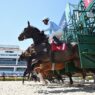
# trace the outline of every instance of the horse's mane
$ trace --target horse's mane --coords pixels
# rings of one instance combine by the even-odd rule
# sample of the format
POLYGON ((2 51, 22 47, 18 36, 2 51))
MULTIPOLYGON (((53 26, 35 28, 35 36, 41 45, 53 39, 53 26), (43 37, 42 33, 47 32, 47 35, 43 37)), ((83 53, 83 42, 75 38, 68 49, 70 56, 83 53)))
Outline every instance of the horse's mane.
POLYGON ((47 40, 47 36, 45 35, 44 31, 40 31, 38 28, 34 27, 33 26, 34 31, 33 32, 33 36, 34 44, 37 44, 35 45, 42 43, 47 40))

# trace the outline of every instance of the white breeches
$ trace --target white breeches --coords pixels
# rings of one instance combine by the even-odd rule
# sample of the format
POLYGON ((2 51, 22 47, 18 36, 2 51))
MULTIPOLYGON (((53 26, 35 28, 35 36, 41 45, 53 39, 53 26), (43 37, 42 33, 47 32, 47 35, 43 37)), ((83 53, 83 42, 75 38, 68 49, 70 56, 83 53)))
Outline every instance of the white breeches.
POLYGON ((54 35, 55 36, 59 39, 61 38, 63 34, 63 30, 61 29, 60 29, 57 31, 52 33, 49 37, 49 42, 51 43, 53 39, 54 35))

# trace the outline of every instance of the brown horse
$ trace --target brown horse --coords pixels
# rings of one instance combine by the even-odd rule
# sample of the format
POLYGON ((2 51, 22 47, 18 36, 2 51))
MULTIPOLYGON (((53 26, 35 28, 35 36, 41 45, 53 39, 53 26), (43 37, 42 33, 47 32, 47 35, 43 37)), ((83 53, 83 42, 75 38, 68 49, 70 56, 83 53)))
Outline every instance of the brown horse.
MULTIPOLYGON (((27 74, 28 75, 28 79, 29 79, 31 74, 31 78, 33 78, 36 82, 37 80, 38 79, 36 75, 33 74, 33 70, 35 66, 34 62, 33 61, 35 57, 35 52, 33 48, 32 49, 33 45, 32 45, 30 46, 23 52, 22 53, 20 56, 18 61, 24 61, 22 60, 26 61, 27 65, 27 66, 23 74, 23 81, 22 81, 24 85, 24 81, 27 74)), ((39 66, 39 64, 36 64, 36 66, 39 66)), ((35 60, 36 63, 39 61, 35 60)))
MULTIPOLYGON (((78 58, 76 51, 75 52, 76 47, 75 50, 71 45, 70 43, 65 43, 66 47, 66 49, 62 51, 60 51, 59 55, 54 54, 56 55, 54 56, 56 64, 54 66, 52 63, 50 59, 51 59, 50 52, 51 52, 51 48, 49 42, 48 44, 48 39, 46 35, 37 28, 33 26, 32 27, 28 21, 28 27, 23 29, 25 30, 20 34, 18 38, 20 40, 18 41, 23 41, 25 39, 32 38, 34 43, 34 47, 37 55, 37 59, 40 60, 40 65, 41 63, 40 67, 38 67, 34 70, 38 70, 42 75, 43 76, 42 70, 45 74, 45 71, 52 70, 53 67, 53 70, 58 70, 67 69, 64 67, 68 67, 68 65, 71 65, 74 61, 74 65, 79 69, 76 70, 80 70, 80 67, 78 63, 80 63, 79 60, 79 56, 78 58)), ((65 73, 69 76, 70 80, 70 84, 72 84, 73 83, 72 76, 71 72, 69 71, 65 73)), ((74 72, 76 72, 75 70, 74 72)))
MULTIPOLYGON (((42 67, 42 69, 40 68, 40 64, 39 63, 41 63, 37 59, 36 57, 38 57, 36 56, 36 51, 34 50, 34 45, 32 44, 30 47, 28 47, 28 49, 26 49, 26 51, 21 54, 19 60, 26 60, 27 61, 27 68, 25 70, 24 74, 23 74, 23 84, 24 84, 24 79, 27 73, 28 74, 28 77, 30 75, 31 72, 33 74, 33 71, 35 71, 38 72, 38 69, 40 73, 43 74, 43 77, 46 79, 46 78, 50 77, 51 72, 49 72, 51 67, 52 67, 52 64, 51 63, 48 64, 48 63, 45 64, 44 68, 42 67), (47 69, 47 67, 50 67, 47 69), (34 59, 35 61, 33 62, 34 59), (34 62, 36 62, 34 63, 34 62), (40 69, 40 70, 39 69, 40 69)), ((59 64, 57 65, 58 66, 57 69, 62 68, 63 69, 63 64, 59 64)), ((61 81, 63 82, 63 81, 62 79, 61 76, 58 75, 56 75, 56 77, 54 77, 58 79, 59 76, 61 81)), ((37 80, 37 77, 35 76, 36 79, 35 80, 37 80)), ((56 68, 56 65, 55 65, 55 68, 56 68)), ((32 77, 34 77, 34 75, 32 77)))

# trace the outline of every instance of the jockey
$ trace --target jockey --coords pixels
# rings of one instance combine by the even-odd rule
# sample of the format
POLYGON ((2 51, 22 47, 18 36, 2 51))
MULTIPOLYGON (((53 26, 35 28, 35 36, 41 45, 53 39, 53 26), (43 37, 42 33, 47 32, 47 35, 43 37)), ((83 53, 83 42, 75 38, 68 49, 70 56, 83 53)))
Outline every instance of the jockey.
MULTIPOLYGON (((54 42, 58 44, 58 45, 62 45, 62 41, 61 43, 60 38, 61 38, 63 34, 63 30, 55 23, 52 21, 51 22, 49 18, 44 18, 42 21, 45 25, 49 25, 49 28, 42 31, 50 31, 49 40, 49 42, 50 44, 54 42)), ((54 57, 54 53, 55 52, 51 51, 51 57, 52 65, 52 69, 53 71, 55 67, 55 63, 54 65, 55 61, 54 57)))
POLYGON ((50 43, 52 43, 53 39, 58 45, 59 43, 59 45, 63 43, 60 41, 60 37, 61 38, 63 34, 63 30, 55 23, 52 21, 51 22, 49 18, 45 18, 41 21, 46 25, 49 25, 49 28, 42 31, 50 31, 49 40, 50 43))

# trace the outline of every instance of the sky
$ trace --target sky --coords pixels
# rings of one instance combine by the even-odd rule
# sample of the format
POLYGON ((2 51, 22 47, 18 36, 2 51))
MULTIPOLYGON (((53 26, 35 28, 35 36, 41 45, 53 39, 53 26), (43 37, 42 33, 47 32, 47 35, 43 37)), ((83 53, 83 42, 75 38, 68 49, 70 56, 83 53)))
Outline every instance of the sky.
POLYGON ((36 27, 41 30, 43 30, 49 27, 45 26, 42 22, 42 20, 44 17, 48 17, 57 24, 59 24, 61 18, 63 14, 67 3, 69 2, 73 4, 79 4, 77 3, 81 0, 1 0, 0 3, 0 45, 16 45, 20 47, 20 48, 24 50, 29 47, 32 43, 32 39, 28 39, 23 41, 19 41, 18 38, 19 35, 27 25, 27 21, 30 21, 31 25, 35 26, 36 27))

